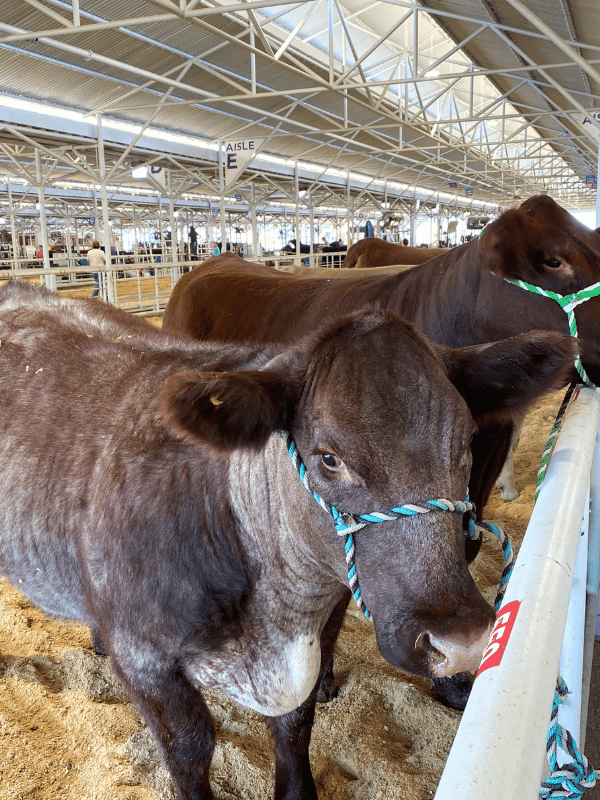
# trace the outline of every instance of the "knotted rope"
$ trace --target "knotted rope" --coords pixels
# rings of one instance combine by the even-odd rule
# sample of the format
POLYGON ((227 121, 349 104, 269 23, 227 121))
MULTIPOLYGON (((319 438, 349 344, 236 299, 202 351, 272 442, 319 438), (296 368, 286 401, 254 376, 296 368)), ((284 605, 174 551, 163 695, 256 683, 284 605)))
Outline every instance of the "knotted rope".
POLYGON ((338 535, 345 537, 345 552, 350 589, 358 606, 368 619, 372 617, 362 597, 355 561, 355 547, 353 534, 370 524, 397 519, 401 517, 438 511, 468 514, 470 519, 464 534, 470 538, 478 538, 480 533, 474 524, 475 505, 469 501, 455 501, 440 499, 408 504, 394 508, 386 512, 376 512, 353 514, 341 512, 311 489, 306 468, 300 456, 295 443, 288 432, 282 431, 282 435, 285 440, 288 453, 305 487, 324 510, 332 516, 338 535))
POLYGON ((571 734, 558 724, 558 707, 567 700, 568 690, 563 679, 559 677, 557 683, 553 704, 546 751, 552 774, 542 785, 539 794, 539 798, 578 798, 595 786, 598 776, 584 755, 579 751, 571 734), (557 760, 558 745, 574 759, 571 764, 559 766, 557 760))
POLYGON ((513 569, 514 564, 514 560, 512 548, 509 538, 501 527, 494 523, 486 522, 475 523, 475 528, 481 528, 494 534, 498 539, 503 551, 504 566, 494 604, 494 610, 498 612, 505 594, 509 579, 513 569))
MULTIPOLYGON (((543 289, 537 286, 518 279, 513 279, 506 277, 502 277, 506 282, 529 291, 536 294, 550 298, 557 302, 567 315, 569 328, 569 332, 572 337, 577 338, 578 334, 574 310, 576 306, 585 301, 600 294, 600 282, 589 286, 575 293, 566 295, 562 295, 552 291, 543 289)), ((585 384, 593 386, 594 385, 589 378, 581 362, 579 353, 577 351, 574 362, 575 368, 585 384)))

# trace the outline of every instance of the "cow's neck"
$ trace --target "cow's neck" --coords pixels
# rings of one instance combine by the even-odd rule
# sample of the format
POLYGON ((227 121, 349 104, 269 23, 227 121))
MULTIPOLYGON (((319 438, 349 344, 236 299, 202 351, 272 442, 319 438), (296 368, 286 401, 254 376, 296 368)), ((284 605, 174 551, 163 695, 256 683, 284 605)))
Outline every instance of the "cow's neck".
POLYGON ((281 436, 278 432, 272 436, 265 449, 258 455, 236 451, 230 462, 231 501, 242 526, 244 540, 261 559, 261 563, 270 563, 270 581, 283 602, 290 602, 310 613, 321 607, 320 595, 328 597, 333 593, 339 599, 337 584, 346 582, 343 567, 343 547, 335 531, 332 518, 325 513, 306 491, 291 463, 281 436), (327 549, 327 541, 331 542, 332 549, 338 549, 341 562, 340 581, 330 565, 335 556, 327 549))
MULTIPOLYGON (((319 523, 313 524, 313 515, 323 513, 295 475, 281 436, 277 433, 259 455, 237 450, 231 457, 229 468, 229 498, 239 523, 238 540, 250 563, 256 565, 256 577, 238 636, 221 644, 213 650, 191 646, 185 670, 204 686, 219 689, 235 700, 264 714, 275 715, 286 713, 301 704, 315 684, 321 664, 320 634, 334 607, 346 592, 345 586, 319 562, 319 554, 314 552, 307 538, 318 533, 319 523)), ((338 542, 332 521, 328 519, 329 533, 337 546, 338 542)))
POLYGON ((477 303, 480 281, 480 274, 477 261, 467 256, 466 249, 475 243, 471 243, 463 248, 457 248, 395 277, 395 285, 386 305, 388 309, 410 321, 434 342, 454 347, 468 346, 477 342, 477 303))

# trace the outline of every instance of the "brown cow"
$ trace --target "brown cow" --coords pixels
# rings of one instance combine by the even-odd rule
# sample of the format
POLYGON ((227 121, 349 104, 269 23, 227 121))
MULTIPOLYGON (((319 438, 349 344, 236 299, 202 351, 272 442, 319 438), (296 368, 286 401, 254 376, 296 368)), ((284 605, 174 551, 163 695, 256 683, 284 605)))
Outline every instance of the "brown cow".
POLYGON ((411 268, 415 265, 391 265, 378 267, 364 268, 341 268, 319 267, 288 265, 275 268, 279 271, 292 274, 303 277, 317 277, 329 279, 337 279, 350 277, 382 275, 391 275, 411 268))
MULTIPOLYGON (((536 328, 568 331, 567 316, 555 301, 507 283, 503 278, 518 278, 565 295, 600 281, 600 234, 582 225, 548 196, 536 196, 505 212, 485 229, 481 237, 443 253, 407 271, 389 276, 360 277, 336 281, 297 277, 224 260, 183 276, 175 287, 164 315, 163 328, 203 339, 212 339, 292 342, 323 320, 371 302, 378 303, 411 321, 433 341, 457 347, 494 341, 536 328)), ((490 414, 489 428, 480 432, 473 442, 474 465, 471 480, 471 493, 480 514, 508 453, 511 429, 494 423, 490 414)), ((592 381, 600 384, 600 298, 596 297, 578 306, 575 311, 583 363, 592 381)))
POLYGON ((449 252, 444 248, 429 248, 405 246, 389 242, 379 238, 372 237, 359 240, 350 247, 342 264, 342 268, 366 268, 393 265, 417 265, 425 262, 437 256, 449 252))
POLYGON ((495 615, 471 579, 465 558, 463 508, 389 519, 354 533, 355 573, 349 574, 347 534, 339 535, 331 506, 350 514, 392 509, 413 501, 465 498, 470 466, 469 440, 477 421, 498 403, 508 417, 566 379, 573 347, 566 335, 529 334, 489 346, 457 349, 431 345, 414 327, 389 312, 360 311, 325 326, 292 346, 182 342, 98 301, 67 299, 33 286, 11 282, 0 290, 0 572, 49 614, 91 623, 100 635, 116 673, 154 735, 181 800, 211 800, 209 778, 216 729, 199 687, 213 687, 266 716, 276 747, 275 797, 290 800, 318 800, 308 757, 317 686, 330 660, 350 594, 346 583, 359 577, 364 601, 372 612, 379 649, 390 662, 420 676, 441 676, 478 666, 495 615), (307 471, 302 481, 280 432, 283 427, 294 439, 307 471))

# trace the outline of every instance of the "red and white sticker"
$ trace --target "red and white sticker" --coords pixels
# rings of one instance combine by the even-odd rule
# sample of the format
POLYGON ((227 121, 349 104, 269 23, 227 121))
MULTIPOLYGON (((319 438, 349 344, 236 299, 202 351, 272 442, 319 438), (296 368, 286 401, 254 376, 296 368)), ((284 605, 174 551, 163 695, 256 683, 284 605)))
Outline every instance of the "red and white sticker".
POLYGON ((501 661, 512 631, 520 605, 520 601, 512 601, 504 606, 500 609, 493 628, 477 674, 481 674, 485 670, 499 665, 501 661))

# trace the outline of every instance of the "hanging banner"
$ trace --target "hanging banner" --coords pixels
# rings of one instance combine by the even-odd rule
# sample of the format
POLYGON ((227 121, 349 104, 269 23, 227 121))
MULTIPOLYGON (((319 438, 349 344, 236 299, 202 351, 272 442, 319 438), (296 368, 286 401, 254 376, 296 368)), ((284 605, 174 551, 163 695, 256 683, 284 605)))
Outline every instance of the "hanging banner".
POLYGON ((234 141, 227 141, 223 142, 223 147, 224 161, 223 165, 224 171, 224 188, 226 188, 234 182, 236 178, 253 159, 262 145, 263 139, 245 139, 234 141))

